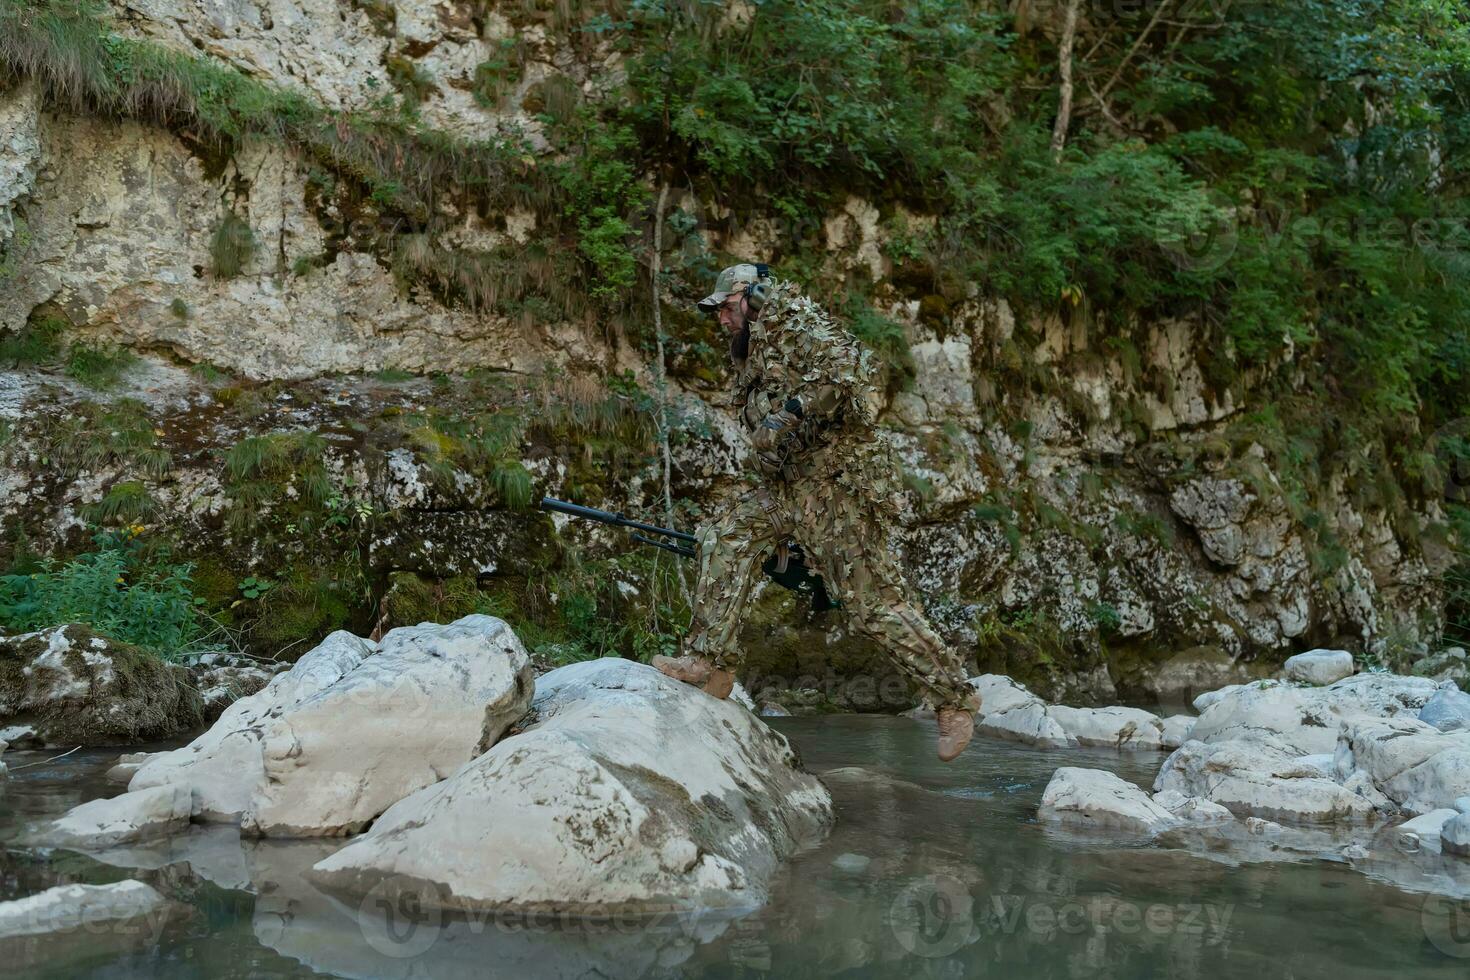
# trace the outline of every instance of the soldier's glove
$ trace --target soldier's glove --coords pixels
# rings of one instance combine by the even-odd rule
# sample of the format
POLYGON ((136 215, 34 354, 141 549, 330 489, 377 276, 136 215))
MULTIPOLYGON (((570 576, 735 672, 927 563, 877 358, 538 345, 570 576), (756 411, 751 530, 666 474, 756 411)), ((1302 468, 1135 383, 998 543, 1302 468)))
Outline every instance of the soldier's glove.
POLYGON ((753 433, 752 440, 758 461, 768 472, 777 472, 784 466, 790 447, 796 436, 803 413, 800 401, 795 398, 788 398, 783 408, 767 415, 753 433))

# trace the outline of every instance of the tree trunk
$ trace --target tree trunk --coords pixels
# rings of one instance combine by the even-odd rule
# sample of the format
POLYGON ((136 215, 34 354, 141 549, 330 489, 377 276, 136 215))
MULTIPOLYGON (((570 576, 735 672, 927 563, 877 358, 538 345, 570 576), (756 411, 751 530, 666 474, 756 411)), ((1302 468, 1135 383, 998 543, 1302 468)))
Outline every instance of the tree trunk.
POLYGON ((1065 146, 1072 111, 1073 93, 1072 66, 1077 23, 1081 0, 1069 0, 1059 50, 1059 106, 1051 141, 1051 151, 1054 163, 1060 163, 1065 146))

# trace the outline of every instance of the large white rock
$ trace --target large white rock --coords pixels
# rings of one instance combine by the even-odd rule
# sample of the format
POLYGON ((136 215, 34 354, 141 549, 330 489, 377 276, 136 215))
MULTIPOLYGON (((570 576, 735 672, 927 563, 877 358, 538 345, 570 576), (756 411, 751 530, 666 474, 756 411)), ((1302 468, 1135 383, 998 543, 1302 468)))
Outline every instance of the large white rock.
POLYGON ((393 803, 444 778, 495 743, 527 711, 535 688, 529 658, 517 637, 504 620, 473 614, 446 626, 426 624, 392 630, 382 638, 378 650, 335 683, 265 724, 260 744, 265 780, 258 785, 242 818, 242 832, 265 836, 331 836, 358 832, 393 803))
POLYGON ((1319 824, 1367 822, 1375 818, 1375 809, 1369 801, 1324 776, 1316 767, 1302 764, 1290 746, 1278 738, 1268 735, 1252 740, 1235 740, 1211 744, 1191 739, 1167 759, 1154 785, 1157 792, 1172 790, 1187 796, 1202 797, 1227 808, 1238 817, 1258 817, 1275 821, 1319 824))
POLYGON ((1470 793, 1470 732, 1445 733, 1411 716, 1387 719, 1368 719, 1345 725, 1341 733, 1337 755, 1339 771, 1349 766, 1366 773, 1380 791, 1410 813, 1426 813, 1436 809, 1452 808, 1457 799, 1470 793))
POLYGON ((1289 657, 1284 664, 1284 674, 1291 680, 1319 686, 1326 686, 1352 675, 1355 669, 1352 655, 1349 651, 1318 649, 1289 657))
POLYGON ((1191 733, 1191 739, 1211 743, 1248 739, 1264 734, 1274 735, 1294 748, 1296 755, 1330 753, 1336 750, 1338 729, 1343 722, 1404 716, 1414 718, 1439 687, 1429 679, 1381 674, 1363 674, 1347 678, 1323 688, 1302 688, 1256 682, 1214 693, 1219 697, 1196 699, 1196 706, 1205 705, 1191 733))
POLYGON ((46 826, 39 836, 44 844, 55 846, 99 849, 160 836, 183 829, 191 819, 192 795, 188 785, 174 784, 128 792, 114 798, 93 800, 79 805, 46 826))
POLYGON ((320 836, 357 832, 396 800, 444 778, 498 738, 528 707, 533 687, 527 655, 508 626, 494 617, 470 616, 443 627, 427 624, 390 631, 378 645, 341 631, 332 635, 262 691, 232 704, 211 729, 185 748, 147 758, 133 778, 129 788, 184 784, 192 790, 194 816, 206 820, 239 821, 247 832, 267 836, 320 836))
POLYGON ((979 733, 1049 748, 1073 747, 1077 743, 1050 714, 1046 702, 1006 675, 987 674, 971 678, 969 684, 980 694, 981 706, 976 716, 976 726, 979 733))
POLYGON ((1098 746, 1122 749, 1159 749, 1163 747, 1164 728, 1160 718, 1142 709, 1123 707, 1081 708, 1053 705, 1047 712, 1078 745, 1098 746))
POLYGON ((1075 747, 1077 743, 1050 714, 1047 704, 1038 699, 1031 703, 995 713, 987 713, 978 717, 976 728, 980 733, 1047 748, 1060 748, 1075 747))
POLYGON ((1038 813, 1039 819, 1084 829, 1118 830, 1146 834, 1154 834, 1180 824, 1180 819, 1150 798, 1144 790, 1108 771, 1071 767, 1058 768, 1045 789, 1038 813))
POLYGON ((985 714, 1001 713, 1015 708, 1028 706, 1042 700, 1023 685, 1006 675, 992 674, 984 674, 969 679, 968 683, 981 697, 980 713, 985 714))
POLYGON ((554 910, 565 914, 735 908, 760 903, 780 860, 825 836, 833 822, 831 797, 817 779, 801 770, 788 742, 739 705, 713 699, 636 662, 612 658, 565 666, 539 678, 534 725, 495 746, 445 781, 406 798, 381 815, 368 833, 316 865, 312 877, 323 886, 353 893, 414 893, 416 901, 430 906, 508 911, 554 910))
POLYGON ((322 643, 302 657, 290 670, 275 677, 261 692, 233 703, 210 729, 180 749, 152 755, 140 766, 129 785, 131 790, 174 784, 189 785, 193 796, 192 811, 195 818, 236 823, 248 808, 252 794, 265 778, 260 746, 264 728, 272 718, 278 717, 335 683, 375 652, 375 644, 340 630, 327 636, 322 643))

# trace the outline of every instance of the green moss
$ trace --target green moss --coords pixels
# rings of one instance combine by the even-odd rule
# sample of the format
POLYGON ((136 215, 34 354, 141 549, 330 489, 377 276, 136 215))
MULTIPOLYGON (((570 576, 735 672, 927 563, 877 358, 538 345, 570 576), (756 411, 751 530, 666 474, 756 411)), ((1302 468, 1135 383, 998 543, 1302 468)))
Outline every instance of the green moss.
POLYGON ((354 617, 354 612, 362 609, 357 576, 344 568, 299 568, 292 570, 260 599, 258 613, 246 634, 252 648, 262 653, 294 659, 310 650, 330 632, 348 627, 354 617))
POLYGON ((257 246, 254 234, 249 225, 233 211, 226 211, 210 240, 211 271, 216 278, 223 279, 233 278, 242 272, 254 256, 257 246))
POLYGON ((382 601, 380 612, 391 626, 409 626, 424 622, 446 623, 485 609, 490 602, 477 586, 474 578, 467 576, 438 581, 429 580, 408 572, 400 572, 390 575, 388 588, 382 601))
POLYGON ((37 668, 31 665, 48 649, 51 633, 0 641, 0 702, 7 704, 9 723, 33 725, 50 746, 107 745, 169 738, 203 723, 203 705, 186 672, 143 650, 102 636, 85 626, 69 625, 63 627, 69 648, 62 656, 63 670, 81 683, 68 683, 69 697, 52 697, 52 685, 59 679, 52 668, 37 668), (107 659, 99 663, 97 653, 104 653, 107 659))

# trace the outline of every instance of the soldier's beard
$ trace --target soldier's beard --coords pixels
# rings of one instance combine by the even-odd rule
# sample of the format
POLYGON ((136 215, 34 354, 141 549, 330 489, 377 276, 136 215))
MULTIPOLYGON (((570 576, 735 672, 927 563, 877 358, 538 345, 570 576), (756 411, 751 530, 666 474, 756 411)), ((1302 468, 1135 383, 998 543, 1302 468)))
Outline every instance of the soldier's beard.
POLYGON ((750 327, 746 322, 737 333, 732 333, 730 345, 731 358, 736 361, 744 361, 748 356, 748 352, 750 336, 750 327))

